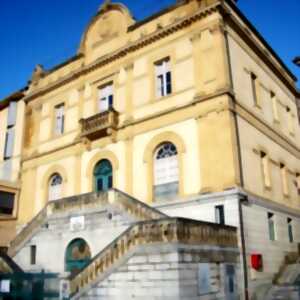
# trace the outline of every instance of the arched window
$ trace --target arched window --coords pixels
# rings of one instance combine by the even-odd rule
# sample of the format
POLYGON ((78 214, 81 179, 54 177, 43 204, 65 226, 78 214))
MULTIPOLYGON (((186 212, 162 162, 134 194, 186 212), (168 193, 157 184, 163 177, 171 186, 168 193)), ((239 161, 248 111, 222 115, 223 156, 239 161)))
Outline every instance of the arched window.
POLYGON ((94 188, 96 192, 105 191, 110 190, 113 186, 113 173, 112 166, 109 160, 105 159, 103 159, 97 163, 94 169, 94 188))
POLYGON ((154 195, 156 200, 167 200, 175 197, 178 193, 179 172, 178 159, 178 153, 175 145, 169 142, 167 142, 160 145, 157 149, 154 154, 154 195))
POLYGON ((86 241, 80 238, 72 240, 67 247, 65 255, 65 271, 69 272, 73 275, 74 275, 78 273, 90 262, 91 258, 91 253, 90 248, 86 241))
POLYGON ((60 199, 62 196, 62 188, 63 180, 61 176, 57 173, 53 174, 55 175, 52 175, 49 181, 48 194, 48 200, 50 201, 60 199))

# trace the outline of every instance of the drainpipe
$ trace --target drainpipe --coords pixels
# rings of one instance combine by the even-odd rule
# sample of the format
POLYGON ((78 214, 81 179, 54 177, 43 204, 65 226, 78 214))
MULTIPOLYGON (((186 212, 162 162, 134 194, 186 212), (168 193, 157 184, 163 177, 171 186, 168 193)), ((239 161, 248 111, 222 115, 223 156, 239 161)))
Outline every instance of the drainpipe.
MULTIPOLYGON (((244 188, 244 178, 242 162, 241 144, 240 139, 239 129, 237 115, 235 108, 236 106, 234 91, 234 83, 232 73, 232 68, 230 50, 228 38, 228 33, 225 27, 224 33, 228 62, 230 81, 230 86, 233 93, 233 114, 235 126, 235 131, 237 142, 239 167, 240 179, 240 184, 241 188, 244 188)), ((243 203, 247 201, 247 196, 243 195, 239 195, 238 201, 239 221, 240 233, 242 262, 244 282, 244 299, 249 300, 249 295, 248 286, 249 288, 248 279, 247 256, 246 251, 245 235, 244 230, 243 207, 243 203)))

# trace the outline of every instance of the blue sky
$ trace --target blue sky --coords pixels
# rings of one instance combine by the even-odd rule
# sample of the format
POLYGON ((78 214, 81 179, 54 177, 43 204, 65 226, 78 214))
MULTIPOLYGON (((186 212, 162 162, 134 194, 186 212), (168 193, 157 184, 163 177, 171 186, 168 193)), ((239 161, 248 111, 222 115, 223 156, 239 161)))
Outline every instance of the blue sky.
MULTIPOLYGON (((83 32, 90 19, 96 12, 103 0, 0 0, 0 100, 12 92, 25 86, 36 64, 42 64, 47 68, 52 67, 75 55, 83 32)), ((269 43, 296 76, 300 79, 300 69, 291 63, 292 58, 300 54, 300 0, 285 0, 283 5, 279 0, 239 0, 238 6, 269 43)), ((141 0, 123 0, 122 2, 129 7, 136 19, 140 20, 175 2, 175 0, 161 0, 157 1, 141 0)))

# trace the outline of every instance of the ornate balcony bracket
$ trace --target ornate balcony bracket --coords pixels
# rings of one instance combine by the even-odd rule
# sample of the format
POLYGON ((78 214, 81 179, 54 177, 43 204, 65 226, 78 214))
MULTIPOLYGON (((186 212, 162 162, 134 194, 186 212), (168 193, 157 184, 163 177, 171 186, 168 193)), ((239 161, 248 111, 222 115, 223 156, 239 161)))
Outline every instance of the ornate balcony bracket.
POLYGON ((86 139, 92 141, 101 138, 109 136, 115 136, 117 130, 118 124, 118 118, 119 114, 112 108, 107 111, 102 112, 85 119, 82 119, 79 121, 81 126, 81 136, 80 134, 81 139, 86 140, 86 139))

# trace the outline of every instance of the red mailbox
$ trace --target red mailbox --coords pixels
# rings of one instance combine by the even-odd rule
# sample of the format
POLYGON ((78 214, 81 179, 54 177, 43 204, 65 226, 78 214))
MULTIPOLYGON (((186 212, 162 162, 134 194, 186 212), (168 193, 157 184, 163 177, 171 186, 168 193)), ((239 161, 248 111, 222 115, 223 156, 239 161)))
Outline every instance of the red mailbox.
POLYGON ((263 265, 263 261, 262 256, 261 254, 252 254, 251 257, 251 267, 256 270, 257 270, 257 271, 262 269, 263 265))

